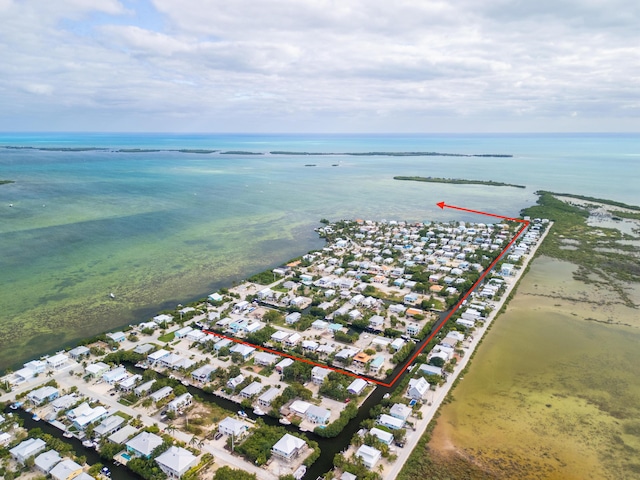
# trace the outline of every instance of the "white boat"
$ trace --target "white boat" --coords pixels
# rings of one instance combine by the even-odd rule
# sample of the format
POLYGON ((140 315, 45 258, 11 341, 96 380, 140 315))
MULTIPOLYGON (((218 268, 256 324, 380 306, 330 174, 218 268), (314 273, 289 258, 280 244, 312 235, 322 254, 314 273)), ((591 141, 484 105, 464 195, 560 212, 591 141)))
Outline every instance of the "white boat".
POLYGON ((94 442, 91 440, 84 440, 82 443, 83 446, 87 448, 91 448, 94 447, 94 442))
POLYGON ((74 435, 70 432, 65 430, 63 434, 63 437, 68 438, 72 438, 73 436, 74 435))
POLYGON ((267 413, 258 407, 256 407, 253 411, 253 413, 259 416, 263 416, 267 413))
POLYGON ((242 410, 240 410, 236 413, 241 417, 247 417, 247 414, 242 410))
POLYGON ((115 299, 115 295, 112 291, 109 295, 111 299, 115 299))
POLYGON ((36 414, 35 413, 32 417, 33 420, 37 422, 38 421, 40 421, 40 417, 36 414))
POLYGON ((279 423, 283 424, 284 425, 289 425, 292 423, 285 417, 283 417, 279 419, 279 423))
POLYGON ((301 480, 306 473, 306 466, 302 465, 293 473, 293 477, 297 480, 301 480))

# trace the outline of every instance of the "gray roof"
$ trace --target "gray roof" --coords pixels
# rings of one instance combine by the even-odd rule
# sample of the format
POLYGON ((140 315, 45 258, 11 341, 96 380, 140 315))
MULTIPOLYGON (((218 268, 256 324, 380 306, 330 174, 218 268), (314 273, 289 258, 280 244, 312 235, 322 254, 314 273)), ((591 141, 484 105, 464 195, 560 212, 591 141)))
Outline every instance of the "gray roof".
POLYGON ((126 443, 126 446, 142 454, 146 455, 150 455, 156 447, 162 444, 162 438, 152 433, 146 432, 141 432, 141 433, 126 443))

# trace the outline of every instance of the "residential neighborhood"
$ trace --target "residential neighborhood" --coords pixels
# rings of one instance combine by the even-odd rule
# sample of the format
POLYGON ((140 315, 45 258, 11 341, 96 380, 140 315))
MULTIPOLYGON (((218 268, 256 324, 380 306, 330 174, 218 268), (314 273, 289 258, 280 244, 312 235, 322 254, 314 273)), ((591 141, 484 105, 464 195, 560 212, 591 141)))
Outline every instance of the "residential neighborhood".
MULTIPOLYGON (((468 296, 426 349, 419 351, 444 313, 456 304, 515 235, 515 224, 378 222, 355 220, 324 225, 317 230, 327 241, 326 246, 232 287, 214 292, 201 302, 176 308, 55 355, 25 363, 23 367, 2 379, 9 390, 1 399, 57 427, 61 433, 81 439, 84 445, 143 476, 152 469, 159 469, 166 478, 204 478, 223 466, 241 469, 267 480, 290 474, 300 478, 321 454, 321 445, 312 438, 335 438, 377 389, 401 373, 402 377, 377 405, 347 451, 350 456, 338 470, 346 475, 351 462, 388 476, 406 442, 448 382, 495 314, 497 304, 512 285, 544 230, 530 228, 472 295, 468 296)), ((12 459, 7 471, 26 468, 25 460, 33 458, 61 478, 97 477, 104 474, 65 457, 42 438, 26 438, 26 432, 18 425, 7 421, 2 428, 12 459)))

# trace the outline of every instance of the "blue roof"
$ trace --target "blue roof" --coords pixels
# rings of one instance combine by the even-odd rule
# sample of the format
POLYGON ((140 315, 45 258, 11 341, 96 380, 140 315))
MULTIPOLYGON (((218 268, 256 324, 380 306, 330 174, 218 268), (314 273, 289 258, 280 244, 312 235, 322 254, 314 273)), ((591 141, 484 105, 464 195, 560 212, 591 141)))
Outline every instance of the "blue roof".
POLYGON ((374 367, 378 367, 382 365, 384 361, 384 357, 380 356, 377 356, 372 360, 370 365, 374 367))
POLYGON ((338 323, 332 323, 329 325, 329 329, 334 330, 339 330, 343 328, 343 325, 338 323))

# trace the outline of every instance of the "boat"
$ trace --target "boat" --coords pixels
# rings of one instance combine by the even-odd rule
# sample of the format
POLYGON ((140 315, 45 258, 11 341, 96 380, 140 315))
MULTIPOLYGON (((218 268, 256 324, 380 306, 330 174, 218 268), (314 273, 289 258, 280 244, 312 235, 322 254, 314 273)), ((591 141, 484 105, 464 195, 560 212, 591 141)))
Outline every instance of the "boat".
POLYGON ((111 473, 108 467, 103 467, 101 471, 102 474, 108 477, 112 476, 111 475, 111 473))
POLYGON ((283 424, 284 425, 289 425, 292 423, 285 417, 283 417, 279 419, 279 423, 283 424))
POLYGON ((16 402, 12 404, 11 403, 10 409, 15 410, 16 410, 22 406, 24 404, 21 402, 16 402))
POLYGON ((111 299, 115 299, 115 295, 112 291, 109 295, 111 299))
POLYGON ((74 435, 70 432, 66 430, 63 433, 63 437, 68 438, 72 438, 73 436, 74 435))
POLYGON ((40 417, 36 414, 35 413, 32 417, 33 420, 37 422, 38 421, 40 421, 40 417))
POLYGON ((256 407, 253 411, 253 413, 259 416, 263 416, 267 413, 258 407, 256 407))
POLYGON ((89 439, 88 440, 84 440, 82 443, 83 446, 87 448, 91 448, 95 447, 95 445, 93 441, 89 439))
POLYGON ((242 410, 240 410, 236 413, 241 417, 247 417, 247 414, 242 410))
POLYGON ((306 473, 306 466, 302 465, 293 473, 293 477, 297 480, 301 480, 304 476, 306 473))
POLYGON ((32 408, 30 407, 26 408, 25 411, 26 413, 30 413, 32 410, 32 408))

